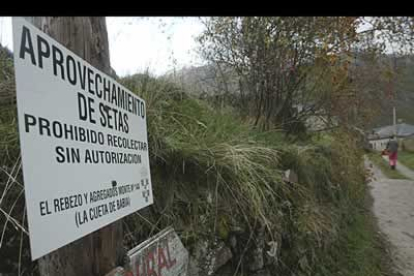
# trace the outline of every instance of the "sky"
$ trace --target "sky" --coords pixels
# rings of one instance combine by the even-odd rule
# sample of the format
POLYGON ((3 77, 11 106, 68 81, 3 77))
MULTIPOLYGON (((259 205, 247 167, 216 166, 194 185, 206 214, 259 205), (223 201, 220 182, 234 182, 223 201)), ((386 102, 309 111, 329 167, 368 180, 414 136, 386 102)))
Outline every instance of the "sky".
POLYGON ((147 68, 156 75, 159 75, 174 68, 179 68, 190 65, 197 66, 202 64, 202 60, 196 52, 198 44, 195 39, 202 32, 203 28, 199 18, 195 17, 159 17, 143 18, 131 17, 127 18, 119 17, 107 17, 107 24, 110 48, 111 63, 116 72, 121 76, 138 72, 142 72, 147 68))
MULTIPOLYGON (((204 63, 200 56, 196 52, 198 45, 195 39, 205 29, 199 17, 106 17, 110 52, 111 65, 115 70, 117 75, 121 77, 137 73, 143 73, 147 68, 152 75, 159 76, 173 69, 179 69, 185 66, 198 66, 204 63)), ((12 50, 12 34, 11 17, 0 17, 0 43, 12 50)), ((370 25, 364 24, 356 31, 362 31, 367 29, 370 25)))
MULTIPOLYGON (((203 31, 203 25, 198 17, 106 17, 110 52, 111 65, 119 76, 124 76, 142 72, 148 69, 150 73, 159 76, 175 68, 178 69, 184 66, 198 66, 203 64, 203 61, 196 52, 198 45, 195 39, 203 31)), ((12 50, 12 32, 11 17, 0 17, 0 43, 12 50)))

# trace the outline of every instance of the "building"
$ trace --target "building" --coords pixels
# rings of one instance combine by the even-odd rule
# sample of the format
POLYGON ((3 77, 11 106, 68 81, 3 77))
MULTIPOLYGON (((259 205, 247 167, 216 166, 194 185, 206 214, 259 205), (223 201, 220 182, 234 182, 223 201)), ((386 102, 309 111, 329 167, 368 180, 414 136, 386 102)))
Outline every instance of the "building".
POLYGON ((296 113, 299 114, 303 113, 307 115, 303 117, 305 118, 304 123, 307 129, 311 132, 325 130, 338 125, 338 120, 334 117, 328 117, 322 108, 314 111, 310 111, 314 107, 310 104, 305 105, 301 104, 294 104, 293 107, 296 113))
POLYGON ((373 129, 368 136, 368 138, 371 148, 378 151, 381 151, 386 148, 386 144, 392 137, 396 133, 397 138, 401 146, 403 146, 405 140, 411 140, 414 135, 414 126, 409 124, 404 123, 400 123, 395 126, 393 125, 386 126, 373 129))
POLYGON ((403 142, 402 145, 403 150, 407 151, 414 152, 414 134, 411 135, 406 137, 403 142))

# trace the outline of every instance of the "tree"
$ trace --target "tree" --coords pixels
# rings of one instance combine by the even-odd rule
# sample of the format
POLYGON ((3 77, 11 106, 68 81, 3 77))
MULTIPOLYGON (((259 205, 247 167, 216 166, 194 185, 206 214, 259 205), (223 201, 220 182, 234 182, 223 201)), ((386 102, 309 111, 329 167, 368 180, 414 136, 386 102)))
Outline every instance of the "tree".
POLYGON ((303 124, 309 116, 322 115, 329 118, 333 116, 345 124, 354 124, 359 117, 359 108, 367 108, 372 90, 359 91, 368 80, 364 79, 356 72, 361 68, 355 67, 357 53, 368 53, 380 57, 390 45, 398 44, 401 51, 408 51, 412 49, 414 19, 409 17, 399 18, 314 17, 236 17, 232 18, 221 17, 205 20, 205 32, 199 38, 203 56, 211 63, 226 68, 230 68, 237 73, 240 83, 238 98, 240 108, 249 118, 253 118, 254 125, 267 129, 280 125, 289 133, 305 130, 303 124), (363 30, 360 30, 361 24, 370 25, 363 30))
MULTIPOLYGON (((254 117, 254 125, 258 125, 267 130, 274 124, 283 126, 287 131, 294 131, 300 121, 298 113, 294 106, 309 104, 302 112, 307 112, 311 109, 316 110, 318 105, 315 101, 314 93, 307 84, 309 74, 313 72, 318 59, 326 59, 329 55, 348 50, 349 45, 340 42, 347 41, 348 37, 355 35, 354 18, 348 18, 275 17, 250 17, 246 18, 213 18, 205 22, 206 30, 200 38, 203 48, 203 54, 206 59, 219 65, 233 68, 241 79, 240 100, 244 109, 254 117)), ((317 73, 323 75, 325 68, 320 66, 317 73)), ((312 88, 317 89, 316 85, 312 88)))

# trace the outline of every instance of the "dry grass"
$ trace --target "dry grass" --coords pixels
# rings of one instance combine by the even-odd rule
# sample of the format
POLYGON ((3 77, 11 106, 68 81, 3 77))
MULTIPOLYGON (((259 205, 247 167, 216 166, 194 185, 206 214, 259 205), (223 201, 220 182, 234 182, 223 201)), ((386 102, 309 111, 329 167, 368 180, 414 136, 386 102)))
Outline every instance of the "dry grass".
MULTIPOLYGON (((178 231, 186 247, 191 250, 193 243, 201 239, 211 239, 218 237, 226 242, 233 233, 242 233, 244 238, 235 269, 242 270, 247 257, 244 253, 255 244, 251 242, 259 233, 264 226, 266 241, 278 241, 284 246, 278 273, 309 275, 325 250, 338 241, 345 219, 353 216, 364 195, 364 180, 365 172, 362 165, 362 154, 357 148, 357 142, 353 135, 346 130, 326 135, 315 141, 306 141, 299 145, 285 140, 279 131, 259 132, 235 116, 231 110, 215 109, 200 101, 184 94, 178 89, 160 82, 153 90, 149 85, 144 86, 134 79, 135 91, 144 98, 151 97, 148 113, 153 114, 148 125, 150 143, 151 167, 153 176, 155 203, 150 209, 128 220, 128 228, 133 232, 130 236, 138 237, 133 243, 144 239, 155 230, 171 225, 178 231), (288 168, 298 173, 298 183, 288 183, 282 180, 283 174, 288 168)), ((147 85, 151 80, 145 79, 147 85)))
MULTIPOLYGON (((203 102, 189 96, 172 84, 143 75, 123 79, 124 84, 146 100, 151 169, 155 204, 124 219, 125 241, 128 246, 133 246, 167 226, 173 226, 190 252, 195 242, 201 239, 219 238, 225 242, 235 233, 240 234, 240 252, 235 270, 243 270, 243 265, 248 258, 246 254, 263 228, 266 241, 276 241, 283 247, 280 259, 281 265, 274 270, 281 274, 309 275, 323 255, 323 251, 338 240, 339 229, 343 228, 345 219, 353 216, 361 197, 364 178, 361 155, 356 148, 356 142, 348 132, 333 133, 314 141, 306 141, 299 145, 285 140, 279 131, 259 132, 241 120, 229 109, 215 109, 203 102), (286 169, 294 170, 298 176, 298 182, 290 183, 282 179, 286 169)), ((11 106, 10 110, 0 115, 0 150, 3 168, 0 172, 0 216, 2 220, 2 240, 13 240, 11 248, 0 248, 0 256, 4 252, 12 262, 23 264, 13 268, 25 275, 31 274, 24 216, 24 203, 15 114, 15 107, 11 106)))
POLYGON ((412 170, 414 170, 414 152, 402 151, 401 150, 398 154, 398 158, 401 163, 406 166, 412 170))

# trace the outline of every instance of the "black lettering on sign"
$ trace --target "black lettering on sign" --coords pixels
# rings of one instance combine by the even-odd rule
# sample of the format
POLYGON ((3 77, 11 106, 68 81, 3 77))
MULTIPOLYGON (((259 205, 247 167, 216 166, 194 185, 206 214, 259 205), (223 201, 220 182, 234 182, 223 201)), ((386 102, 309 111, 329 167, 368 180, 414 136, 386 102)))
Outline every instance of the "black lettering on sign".
POLYGON ((53 121, 52 124, 52 129, 54 137, 59 138, 61 138, 63 136, 63 132, 62 125, 59 121, 53 121))
POLYGON ((126 198, 117 199, 117 209, 119 210, 128 206, 130 206, 130 198, 128 197, 124 197, 126 198))
POLYGON ((86 121, 87 119, 87 112, 86 103, 86 99, 84 95, 78 92, 78 105, 79 119, 83 121, 86 121))
POLYGON ((110 81, 105 78, 104 77, 103 82, 104 96, 104 100, 106 101, 110 101, 110 81))
POLYGON ((117 98, 117 89, 116 89, 117 87, 115 83, 113 83, 112 86, 112 92, 111 103, 115 105, 118 105, 117 98))
POLYGON ((104 104, 100 103, 99 104, 99 110, 101 115, 100 118, 100 122, 103 127, 106 127, 107 126, 107 122, 105 114, 106 114, 106 106, 104 104))
POLYGON ((56 159, 58 163, 63 163, 65 160, 64 151, 63 147, 59 146, 58 145, 55 149, 57 155, 56 159))
POLYGON ((86 210, 85 209, 82 213, 84 214, 82 215, 79 213, 77 213, 80 226, 81 225, 82 225, 88 222, 88 218, 86 210))
POLYGON ((77 63, 78 67, 80 83, 82 90, 85 90, 86 71, 86 67, 84 64, 82 70, 81 69, 81 63, 78 61, 77 63))
POLYGON ((97 219, 103 216, 108 214, 109 213, 109 209, 107 205, 108 204, 104 204, 100 205, 93 207, 89 209, 89 217, 91 221, 95 219, 97 219))
POLYGON ((37 36, 37 44, 38 56, 39 60, 38 61, 38 66, 41 68, 43 68, 43 58, 47 58, 50 57, 50 47, 47 41, 43 38, 38 35, 37 36))
POLYGON ((62 80, 65 80, 65 77, 63 63, 64 59, 63 58, 63 54, 60 49, 53 45, 52 48, 53 69, 53 72, 55 76, 57 76, 57 72, 58 66, 59 64, 60 72, 61 72, 60 76, 62 80), (56 55, 59 54, 59 56, 56 55))
POLYGON ((49 209, 48 202, 46 201, 41 201, 39 202, 40 208, 40 212, 41 216, 44 216, 52 213, 51 212, 49 209))
POLYGON ((77 195, 66 196, 58 198, 56 198, 53 200, 54 204, 54 210, 55 212, 59 212, 74 208, 79 207, 83 205, 83 199, 81 194, 77 194, 77 195))
POLYGON ((103 127, 108 127, 109 129, 113 129, 127 133, 129 132, 128 118, 127 114, 125 114, 117 109, 104 104, 101 102, 99 105, 100 114, 101 114, 100 122, 103 127))
MULTIPOLYGON (((92 95, 104 100, 108 104, 114 106, 99 107, 101 114, 101 124, 105 127, 126 133, 129 133, 128 115, 114 108, 115 107, 123 111, 131 113, 145 120, 145 103, 129 92, 123 89, 120 84, 107 78, 98 72, 92 67, 86 64, 76 56, 68 53, 62 48, 47 39, 45 36, 39 35, 32 36, 30 29, 22 25, 21 42, 19 46, 18 55, 22 59, 29 59, 32 64, 42 69, 47 65, 52 68, 54 76, 58 77, 74 86, 78 86, 81 91, 92 95)), ((94 120, 89 113, 88 121, 95 124, 94 120)), ((92 113, 94 110, 91 105, 87 112, 92 113)), ((91 103, 93 99, 88 99, 87 103, 91 103)), ((78 103, 80 105, 80 98, 78 103)))
POLYGON ((94 99, 89 97, 86 97, 82 94, 78 92, 78 105, 79 119, 83 120, 84 121, 88 121, 94 124, 96 123, 96 121, 93 117, 95 110, 93 107, 94 99))
POLYGON ((96 73, 95 76, 95 92, 98 97, 98 98, 102 98, 103 91, 101 90, 103 89, 98 89, 98 83, 102 84, 102 78, 100 74, 98 73, 96 73))
POLYGON ((124 125, 124 131, 125 133, 129 133, 129 127, 128 120, 128 116, 125 112, 123 115, 124 125))
POLYGON ((35 53, 34 52, 33 45, 31 37, 30 31, 27 27, 23 26, 22 33, 21 43, 20 47, 19 56, 21 59, 25 59, 25 56, 27 52, 30 56, 31 61, 33 65, 36 65, 35 53))
POLYGON ((60 146, 57 146, 55 149, 57 155, 56 157, 56 161, 59 163, 80 163, 81 161, 80 156, 80 152, 79 148, 67 148, 69 147, 64 148, 60 146))
POLYGON ((46 132, 49 137, 50 135, 50 124, 49 120, 45 119, 46 118, 39 117, 39 131, 40 135, 43 135, 45 130, 45 132, 46 132))
POLYGON ((143 102, 140 102, 140 106, 141 108, 140 113, 141 111, 141 117, 144 118, 145 118, 145 106, 143 102))
POLYGON ((31 115, 25 113, 24 115, 25 129, 26 132, 29 133, 29 127, 32 126, 36 125, 37 121, 35 117, 31 115))
POLYGON ((94 92, 92 88, 93 88, 94 80, 93 82, 93 77, 94 71, 89 68, 88 69, 88 87, 89 93, 94 94, 94 92))
POLYGON ((75 61, 73 57, 69 55, 68 54, 66 61, 66 66, 67 76, 69 81, 72 85, 76 85, 77 81, 77 74, 75 61))

